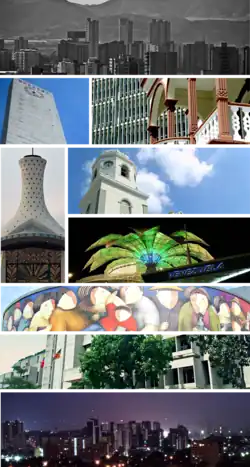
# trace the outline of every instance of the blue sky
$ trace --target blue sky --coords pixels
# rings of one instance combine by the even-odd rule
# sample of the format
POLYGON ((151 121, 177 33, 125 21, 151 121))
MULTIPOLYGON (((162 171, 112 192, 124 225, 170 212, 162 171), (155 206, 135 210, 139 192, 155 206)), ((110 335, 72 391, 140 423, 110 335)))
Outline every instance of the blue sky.
MULTIPOLYGON (((84 78, 79 79, 73 78, 33 78, 24 80, 45 89, 53 93, 61 120, 65 135, 68 144, 88 144, 89 138, 89 80, 84 78)), ((0 78, 0 136, 2 133, 2 129, 5 109, 6 105, 8 89, 11 81, 9 78, 0 78)))
MULTIPOLYGON (((192 146, 174 147, 168 147, 164 144, 157 147, 139 148, 133 149, 121 147, 120 151, 126 153, 137 166, 137 183, 140 190, 150 194, 148 202, 150 213, 160 214, 172 211, 181 211, 185 214, 250 214, 250 186, 249 182, 250 164, 250 148, 234 148, 230 147, 216 148, 207 147, 198 149, 192 146)), ((69 150, 68 176, 69 180, 69 196, 68 205, 70 214, 80 213, 78 206, 81 198, 88 188, 90 180, 90 172, 91 162, 104 151, 109 149, 91 148, 73 149, 69 150)))
POLYGON ((41 289, 44 287, 41 285, 1 285, 0 288, 0 331, 1 333, 2 326, 2 322, 3 314, 6 308, 15 300, 17 300, 24 295, 31 293, 35 290, 41 289))

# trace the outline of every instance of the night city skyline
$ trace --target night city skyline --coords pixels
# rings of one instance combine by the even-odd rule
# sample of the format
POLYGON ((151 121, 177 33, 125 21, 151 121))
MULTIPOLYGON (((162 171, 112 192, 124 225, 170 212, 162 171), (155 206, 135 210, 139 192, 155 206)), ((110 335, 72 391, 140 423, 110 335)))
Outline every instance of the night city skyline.
POLYGON ((205 430, 209 431, 221 426, 232 431, 244 430, 250 428, 249 417, 250 413, 249 406, 250 396, 246 393, 240 395, 236 393, 211 393, 167 394, 159 393, 157 395, 138 393, 134 394, 106 393, 91 393, 83 394, 77 393, 72 394, 58 393, 49 394, 45 393, 36 394, 32 393, 19 394, 15 393, 3 393, 1 402, 2 414, 2 422, 6 420, 21 419, 24 423, 25 429, 34 430, 53 430, 78 429, 83 427, 89 418, 97 418, 100 423, 107 421, 121 422, 121 419, 125 423, 131 420, 142 421, 148 420, 160 422, 164 431, 179 424, 186 426, 190 431, 205 430))

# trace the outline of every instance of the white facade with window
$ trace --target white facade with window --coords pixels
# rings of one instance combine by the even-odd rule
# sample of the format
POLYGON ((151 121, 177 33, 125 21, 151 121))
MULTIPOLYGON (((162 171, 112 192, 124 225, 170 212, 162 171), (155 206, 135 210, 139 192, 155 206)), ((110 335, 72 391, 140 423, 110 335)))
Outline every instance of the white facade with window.
POLYGON ((80 207, 81 213, 88 214, 146 214, 148 211, 147 203, 148 195, 138 191, 136 179, 136 168, 133 162, 124 154, 117 150, 108 150, 103 153, 97 158, 92 167, 92 177, 91 184, 87 192, 82 199, 80 203, 80 207))

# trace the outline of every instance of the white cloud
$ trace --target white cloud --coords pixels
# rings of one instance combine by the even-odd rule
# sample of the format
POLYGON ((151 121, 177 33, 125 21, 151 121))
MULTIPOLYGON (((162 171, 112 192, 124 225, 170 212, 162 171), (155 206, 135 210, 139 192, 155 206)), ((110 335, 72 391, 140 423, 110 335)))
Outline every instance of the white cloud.
POLYGON ((197 153, 197 149, 190 146, 181 147, 167 148, 166 145, 160 145, 156 148, 144 148, 139 151, 136 156, 141 165, 146 165, 149 161, 153 161, 163 172, 167 176, 168 180, 181 187, 187 186, 194 187, 200 184, 204 178, 211 175, 213 170, 214 165, 204 161, 200 161, 197 153))
POLYGON ((82 171, 84 172, 85 178, 81 185, 81 197, 83 197, 86 192, 87 192, 90 186, 92 177, 92 166, 93 164, 96 159, 94 158, 91 160, 87 160, 82 166, 82 171))
POLYGON ((152 172, 148 172, 146 168, 138 171, 137 176, 137 183, 139 190, 145 193, 149 194, 148 203, 148 209, 149 213, 155 213, 159 214, 163 212, 166 206, 171 206, 172 202, 168 195, 169 189, 168 185, 161 180, 158 175, 152 172))
MULTIPOLYGON (((47 160, 44 177, 44 187, 45 201, 50 214, 65 228, 65 162, 65 153, 64 149, 54 148, 38 148, 35 149, 35 154, 39 155, 47 160)), ((22 182, 19 161, 20 159, 31 152, 31 148, 25 148, 19 149, 6 147, 1 149, 1 207, 2 227, 15 215, 20 203, 22 182)))

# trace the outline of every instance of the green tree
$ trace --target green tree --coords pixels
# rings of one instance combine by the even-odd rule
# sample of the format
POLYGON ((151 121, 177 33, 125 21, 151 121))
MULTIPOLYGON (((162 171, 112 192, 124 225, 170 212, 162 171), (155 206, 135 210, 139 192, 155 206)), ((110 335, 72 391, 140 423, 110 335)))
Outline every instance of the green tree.
POLYGON ((24 375, 26 372, 26 370, 22 368, 22 367, 18 365, 14 365, 12 369, 16 374, 17 372, 17 376, 13 375, 11 377, 4 380, 4 388, 7 389, 39 389, 39 386, 33 384, 25 379, 24 380, 24 375))
POLYGON ((200 348, 202 353, 208 353, 211 364, 212 367, 216 368, 218 376, 222 378, 223 384, 230 384, 235 388, 245 388, 246 386, 244 375, 244 366, 250 366, 250 336, 244 335, 210 336, 206 335, 204 336, 198 335, 200 336, 190 336, 191 341, 196 343, 200 348))
POLYGON ((82 379, 72 384, 72 389, 85 388, 89 388, 100 389, 104 388, 119 389, 145 387, 145 381, 150 381, 151 386, 154 387, 158 385, 159 377, 170 369, 170 363, 172 360, 172 355, 174 342, 171 338, 165 339, 160 336, 150 336, 138 335, 134 336, 114 335, 109 336, 103 335, 94 337, 89 349, 80 354, 80 368, 82 375, 82 379))

